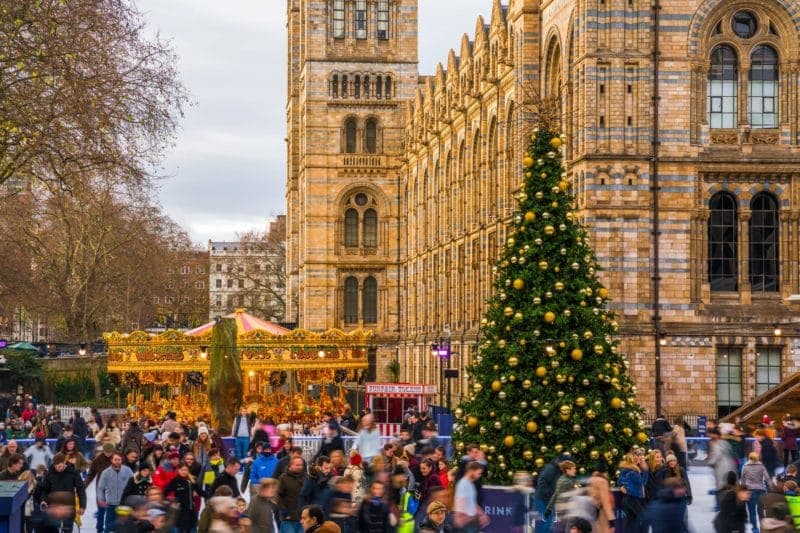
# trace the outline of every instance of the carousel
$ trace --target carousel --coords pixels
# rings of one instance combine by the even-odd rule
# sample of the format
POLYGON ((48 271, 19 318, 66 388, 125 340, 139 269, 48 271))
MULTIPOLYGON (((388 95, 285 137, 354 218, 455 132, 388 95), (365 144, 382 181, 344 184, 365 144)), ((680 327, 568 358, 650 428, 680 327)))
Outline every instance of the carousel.
MULTIPOLYGON (((373 338, 372 332, 361 330, 346 333, 337 329, 316 333, 301 329, 290 330, 250 315, 240 309, 227 317, 235 320, 237 332, 236 350, 242 375, 243 402, 251 411, 279 422, 313 424, 323 411, 341 411, 345 404, 343 387, 345 382, 360 380, 368 367, 367 353, 373 338)), ((128 409, 133 416, 159 418, 172 410, 185 420, 195 420, 209 412, 208 378, 211 367, 209 353, 215 320, 185 333, 171 329, 159 334, 136 331, 129 333, 104 333, 108 347, 108 373, 116 377, 130 389, 127 400, 128 409)))

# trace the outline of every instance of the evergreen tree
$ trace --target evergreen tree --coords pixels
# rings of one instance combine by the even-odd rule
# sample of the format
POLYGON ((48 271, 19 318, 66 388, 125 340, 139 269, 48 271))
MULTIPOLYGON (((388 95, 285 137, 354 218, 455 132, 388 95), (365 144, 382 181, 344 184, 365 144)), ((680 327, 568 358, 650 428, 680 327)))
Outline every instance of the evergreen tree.
POLYGON ((524 158, 524 190, 518 195, 519 209, 495 270, 495 291, 482 322, 478 354, 469 369, 470 395, 455 412, 460 425, 454 437, 457 450, 472 442, 480 445, 489 460, 488 480, 495 483, 509 483, 514 471, 537 471, 555 457, 568 452, 581 471, 590 471, 601 456, 613 466, 632 445, 646 442, 635 397, 635 388, 627 373, 627 364, 612 336, 619 326, 606 308, 608 293, 597 278, 599 268, 587 235, 574 212, 574 200, 562 166, 560 148, 565 139, 543 127, 534 131, 524 158))

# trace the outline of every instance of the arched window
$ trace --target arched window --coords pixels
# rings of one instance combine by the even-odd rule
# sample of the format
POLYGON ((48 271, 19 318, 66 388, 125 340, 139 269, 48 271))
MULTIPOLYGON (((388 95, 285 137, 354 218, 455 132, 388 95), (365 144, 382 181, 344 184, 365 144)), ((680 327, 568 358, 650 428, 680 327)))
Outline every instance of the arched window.
POLYGON ((350 208, 345 213, 345 246, 350 247, 358 247, 358 237, 359 229, 358 210, 350 208))
POLYGON ((356 153, 356 139, 357 127, 355 118, 349 118, 345 123, 345 153, 356 153))
POLYGON ((358 99, 359 97, 360 99, 361 89, 361 77, 360 75, 356 75, 354 81, 353 90, 354 94, 354 98, 358 99))
POLYGON ((338 98, 339 92, 339 76, 335 73, 332 78, 331 89, 333 98, 338 98))
POLYGON ((345 279, 344 288, 344 320, 346 324, 354 324, 358 323, 358 280, 352 276, 345 279))
POLYGON ((370 98, 370 79, 368 75, 365 75, 363 79, 363 95, 366 99, 370 98))
POLYGON ((738 58, 733 48, 727 45, 721 45, 714 48, 711 54, 711 66, 708 76, 708 102, 709 124, 711 128, 737 128, 738 65, 738 58))
POLYGON ((778 206, 774 197, 767 193, 758 193, 751 201, 751 216, 749 224, 749 258, 751 290, 761 292, 773 292, 778 290, 779 267, 778 262, 779 255, 778 242, 778 206))
POLYGON ((710 213, 708 230, 709 252, 709 280, 712 291, 737 291, 738 270, 737 266, 738 254, 738 241, 737 228, 738 220, 736 199, 728 193, 717 193, 712 197, 709 205, 710 213))
POLYGON ((378 75, 376 78, 375 93, 375 97, 378 99, 382 98, 382 76, 378 75))
POLYGON ((365 151, 368 153, 377 153, 377 121, 374 119, 368 119, 365 124, 365 136, 364 140, 365 146, 365 151))
POLYGON ((342 75, 342 79, 341 94, 343 98, 347 98, 348 96, 348 76, 346 75, 342 75))
POLYGON ((364 323, 371 324, 377 323, 378 310, 377 299, 377 282, 375 278, 369 275, 364 281, 362 296, 362 310, 364 323))
POLYGON ((778 128, 778 86, 779 80, 778 57, 776 52, 772 47, 765 45, 757 45, 751 53, 751 66, 749 72, 748 101, 748 116, 749 124, 754 128, 778 128))
POLYGON ((378 219, 377 212, 373 209, 368 209, 364 212, 363 219, 363 231, 364 247, 377 247, 377 233, 378 219))
POLYGON ((392 80, 390 76, 386 76, 385 81, 385 88, 384 95, 385 99, 390 99, 392 94, 392 80))

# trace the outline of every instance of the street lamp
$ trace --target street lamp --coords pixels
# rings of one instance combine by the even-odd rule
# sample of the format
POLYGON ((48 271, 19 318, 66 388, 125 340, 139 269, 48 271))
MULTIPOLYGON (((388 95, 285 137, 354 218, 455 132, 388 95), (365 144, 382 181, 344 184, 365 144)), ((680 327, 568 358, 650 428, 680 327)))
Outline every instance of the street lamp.
POLYGON ((450 378, 459 373, 449 368, 452 354, 449 332, 446 330, 444 335, 439 338, 438 343, 431 344, 431 351, 432 355, 439 358, 441 370, 440 382, 441 386, 440 393, 443 399, 445 396, 445 386, 446 388, 446 407, 449 413, 451 406, 450 378))

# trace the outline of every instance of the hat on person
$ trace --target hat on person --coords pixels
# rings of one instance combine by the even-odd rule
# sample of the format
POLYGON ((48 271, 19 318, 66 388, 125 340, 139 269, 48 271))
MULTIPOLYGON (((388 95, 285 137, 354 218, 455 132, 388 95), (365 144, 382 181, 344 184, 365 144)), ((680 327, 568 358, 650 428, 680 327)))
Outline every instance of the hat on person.
POLYGON ((168 455, 168 459, 173 459, 180 458, 180 455, 178 451, 170 451, 168 455))
POLYGON ((765 413, 762 417, 762 423, 769 425, 772 422, 770 417, 766 414, 765 413))
POLYGON ((201 434, 209 434, 209 430, 208 429, 205 425, 201 425, 198 429, 198 436, 201 434))
POLYGON ((166 515, 165 511, 159 508, 153 508, 148 510, 148 519, 152 520, 158 517, 166 515))
POLYGON ((108 453, 112 453, 116 451, 116 446, 112 443, 108 442, 104 444, 103 445, 103 452, 108 453))
POLYGON ((430 515, 438 511, 444 510, 446 512, 447 508, 444 504, 438 501, 433 501, 428 505, 427 510, 427 514, 430 515))
POLYGON ((670 452, 668 452, 665 457, 665 462, 674 461, 678 462, 677 461, 677 458, 674 453, 670 452))
POLYGON ((133 509, 129 506, 125 505, 120 505, 116 507, 115 511, 118 516, 128 516, 132 513, 133 509))
POLYGON ((359 466, 362 464, 363 460, 362 456, 359 453, 355 452, 357 453, 352 453, 350 459, 350 465, 355 466, 359 466))

